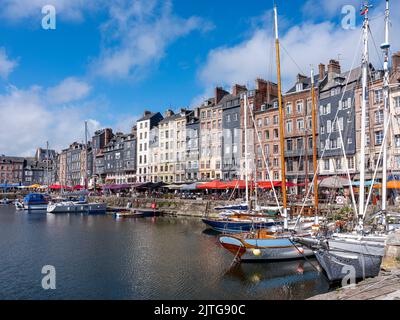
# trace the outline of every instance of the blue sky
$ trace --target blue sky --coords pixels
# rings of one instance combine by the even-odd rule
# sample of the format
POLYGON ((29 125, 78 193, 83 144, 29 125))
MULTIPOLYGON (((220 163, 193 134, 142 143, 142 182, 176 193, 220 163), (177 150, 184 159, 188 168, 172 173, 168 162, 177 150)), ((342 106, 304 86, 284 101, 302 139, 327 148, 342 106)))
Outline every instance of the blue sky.
MULTIPOLYGON (((215 84, 229 89, 234 83, 252 85, 257 76, 276 80, 273 50, 272 1, 206 0, 120 0, 116 1, 94 0, 0 0, 0 111, 4 124, 0 130, 0 154, 28 155, 48 140, 54 148, 61 149, 74 141, 83 139, 83 121, 89 119, 90 131, 109 125, 117 130, 127 131, 144 109, 162 111, 169 107, 176 109, 187 106, 194 106, 211 94, 215 84), (41 7, 46 4, 54 4, 57 14, 56 30, 41 29, 41 7), (18 142, 12 145, 6 142, 9 135, 16 135, 18 142)), ((282 43, 284 47, 282 58, 284 87, 289 87, 298 72, 309 73, 311 63, 316 69, 318 64, 340 56, 344 68, 351 66, 360 30, 343 30, 340 26, 342 5, 351 4, 359 9, 360 0, 319 1, 278 1, 282 43)), ((380 37, 383 21, 378 17, 376 21, 376 37, 380 37)), ((383 13, 377 5, 376 12, 383 13)), ((357 16, 358 28, 361 21, 357 16)))

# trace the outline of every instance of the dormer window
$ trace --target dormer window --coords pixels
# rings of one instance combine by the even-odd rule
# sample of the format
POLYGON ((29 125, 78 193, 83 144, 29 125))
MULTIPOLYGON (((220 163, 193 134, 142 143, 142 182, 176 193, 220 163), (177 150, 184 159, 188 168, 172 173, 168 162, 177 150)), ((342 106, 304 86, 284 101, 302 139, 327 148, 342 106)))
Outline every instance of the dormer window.
POLYGON ((299 82, 301 83, 297 83, 296 86, 296 92, 302 91, 303 89, 303 83, 299 82))

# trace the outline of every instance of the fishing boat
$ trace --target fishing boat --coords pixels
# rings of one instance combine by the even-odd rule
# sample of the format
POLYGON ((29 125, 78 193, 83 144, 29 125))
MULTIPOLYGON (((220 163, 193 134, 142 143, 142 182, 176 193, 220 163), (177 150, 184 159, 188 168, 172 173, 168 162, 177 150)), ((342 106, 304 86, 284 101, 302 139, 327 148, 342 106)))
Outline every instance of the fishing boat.
MULTIPOLYGON (((380 271, 380 267, 385 250, 385 244, 387 237, 387 233, 373 234, 368 234, 364 224, 369 198, 365 203, 365 150, 366 120, 368 84, 368 71, 369 65, 368 56, 368 41, 369 23, 368 14, 369 8, 368 1, 366 1, 363 10, 364 15, 363 32, 364 48, 362 60, 362 95, 361 118, 361 140, 360 163, 360 187, 358 217, 358 222, 357 229, 351 233, 334 234, 330 236, 320 236, 314 239, 306 239, 302 237, 293 237, 293 240, 301 243, 313 249, 320 265, 324 270, 327 275, 329 280, 333 282, 342 280, 347 275, 351 273, 355 279, 363 279, 377 276, 380 271)), ((386 194, 387 182, 387 133, 390 121, 388 120, 389 100, 389 50, 390 46, 389 41, 389 0, 386 0, 385 23, 385 41, 381 47, 384 52, 384 82, 383 86, 384 98, 384 136, 378 163, 380 162, 382 153, 383 153, 382 162, 382 212, 386 212, 386 206, 387 198, 386 194)), ((375 170, 374 178, 372 184, 374 183, 376 172, 375 170)), ((388 230, 387 225, 384 229, 388 230)))
MULTIPOLYGON (((49 199, 48 195, 35 193, 31 193, 24 197, 22 205, 24 210, 46 210, 49 202, 48 197, 49 199)), ((20 206, 20 204, 17 205, 20 206)))

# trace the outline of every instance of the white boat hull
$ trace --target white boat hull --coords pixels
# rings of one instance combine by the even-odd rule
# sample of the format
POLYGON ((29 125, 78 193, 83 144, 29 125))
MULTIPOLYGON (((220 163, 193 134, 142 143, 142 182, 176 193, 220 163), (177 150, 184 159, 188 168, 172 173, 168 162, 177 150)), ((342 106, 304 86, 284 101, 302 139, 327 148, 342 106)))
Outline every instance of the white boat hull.
POLYGON ((59 204, 54 204, 50 205, 46 208, 48 213, 56 214, 67 213, 77 213, 98 214, 105 214, 107 208, 106 204, 91 203, 85 204, 63 203, 59 204))

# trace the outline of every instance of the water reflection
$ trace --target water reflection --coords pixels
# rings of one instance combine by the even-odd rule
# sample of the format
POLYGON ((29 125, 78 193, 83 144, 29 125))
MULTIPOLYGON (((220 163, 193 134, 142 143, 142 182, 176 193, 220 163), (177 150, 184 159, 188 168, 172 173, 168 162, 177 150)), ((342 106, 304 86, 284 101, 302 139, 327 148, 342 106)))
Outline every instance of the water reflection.
POLYGON ((219 299, 302 299, 318 293, 326 292, 325 280, 304 261, 296 261, 279 263, 243 264, 237 265, 229 269, 233 256, 219 245, 216 233, 204 230, 204 225, 200 219, 188 218, 161 217, 142 219, 116 219, 112 216, 60 215, 47 214, 43 212, 24 213, 15 211, 12 207, 6 209, 2 207, 0 211, 0 260, 2 264, 0 271, 0 298, 7 299, 219 299), (42 266, 47 264, 55 265, 57 272, 57 289, 53 292, 43 291, 40 285, 42 266))

